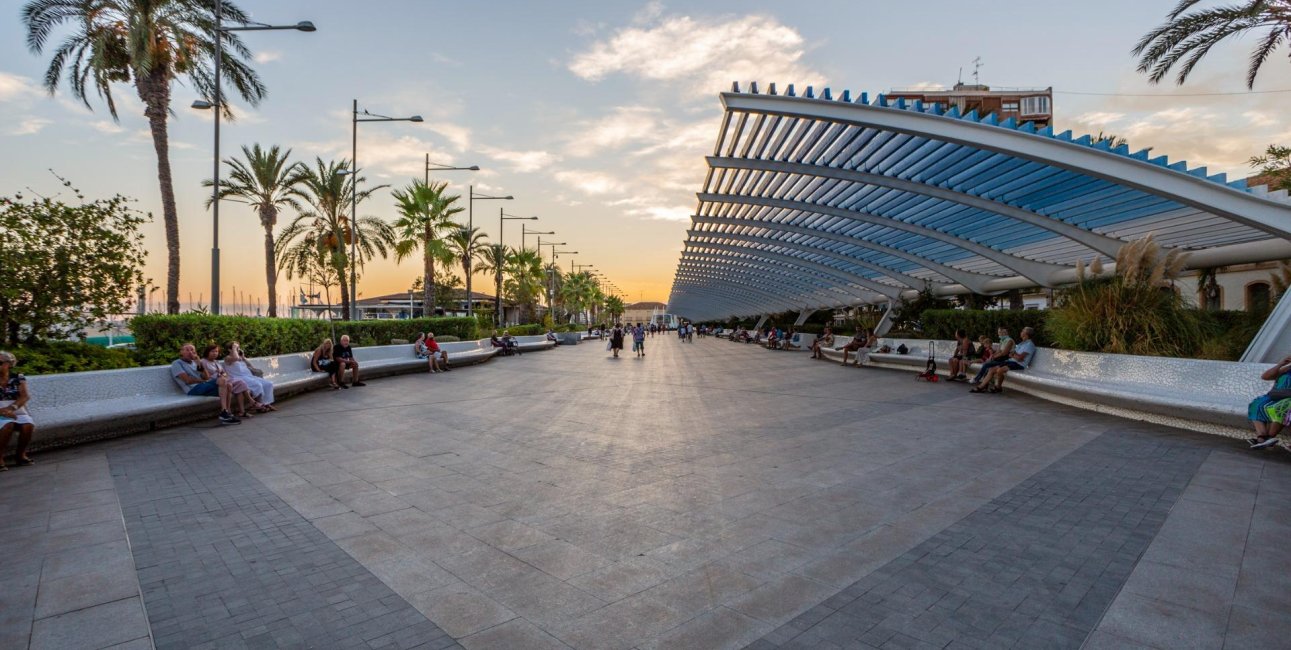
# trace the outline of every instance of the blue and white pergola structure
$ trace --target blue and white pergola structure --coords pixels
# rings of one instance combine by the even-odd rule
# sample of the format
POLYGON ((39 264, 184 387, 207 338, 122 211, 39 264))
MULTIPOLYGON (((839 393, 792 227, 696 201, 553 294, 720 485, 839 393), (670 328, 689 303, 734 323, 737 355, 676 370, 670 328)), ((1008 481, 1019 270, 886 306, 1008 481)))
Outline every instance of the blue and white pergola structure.
MULTIPOLYGON (((927 288, 938 295, 997 294, 1014 289, 1061 286, 1076 281, 1076 262, 1101 258, 1110 273, 1120 246, 1150 234, 1164 247, 1187 249, 1189 269, 1291 258, 1291 201, 1285 191, 1272 192, 1178 161, 1074 134, 923 103, 844 93, 835 98, 829 89, 797 95, 791 85, 780 95, 772 83, 763 94, 754 83, 743 93, 737 84, 721 97, 725 112, 670 296, 669 311, 694 320, 888 303, 927 288)), ((1269 349, 1291 347, 1291 303, 1283 300, 1260 335, 1269 349)))

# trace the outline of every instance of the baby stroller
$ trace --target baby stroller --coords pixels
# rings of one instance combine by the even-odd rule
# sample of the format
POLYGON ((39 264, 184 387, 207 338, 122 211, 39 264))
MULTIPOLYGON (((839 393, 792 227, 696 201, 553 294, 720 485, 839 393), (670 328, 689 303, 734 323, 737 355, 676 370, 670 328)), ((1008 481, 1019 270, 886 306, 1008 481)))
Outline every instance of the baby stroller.
POLYGON ((931 382, 939 382, 939 376, 937 373, 937 365, 935 359, 935 342, 929 340, 929 353, 924 372, 916 375, 916 380, 921 380, 931 382))

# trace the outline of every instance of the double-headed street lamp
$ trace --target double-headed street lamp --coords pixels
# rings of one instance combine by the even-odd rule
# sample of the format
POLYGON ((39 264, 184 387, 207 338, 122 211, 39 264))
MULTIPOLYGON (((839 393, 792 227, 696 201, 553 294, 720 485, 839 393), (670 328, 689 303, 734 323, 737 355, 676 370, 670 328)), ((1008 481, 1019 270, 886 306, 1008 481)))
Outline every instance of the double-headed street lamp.
POLYGON ((357 306, 357 243, 359 235, 359 228, 357 222, 357 184, 358 180, 357 153, 357 124, 361 122, 409 122, 420 123, 424 121, 420 115, 398 118, 371 113, 366 110, 360 112, 355 98, 352 104, 352 153, 350 174, 352 207, 350 225, 351 232, 350 241, 351 248, 350 271, 350 304, 347 309, 351 318, 358 319, 357 306))
MULTIPOLYGON (((477 200, 515 200, 512 195, 498 196, 474 194, 472 184, 468 189, 468 245, 470 237, 473 233, 473 203, 477 200)), ((467 308, 467 317, 473 317, 473 310, 472 277, 473 272, 470 268, 472 264, 471 251, 462 251, 466 258, 467 273, 466 282, 467 308)))
MULTIPOLYGON (((496 286, 495 305, 495 325, 502 326, 504 322, 502 304, 502 283, 503 277, 502 268, 498 267, 495 271, 495 282, 496 286)), ((504 246, 504 224, 506 220, 538 220, 538 216, 524 217, 505 214, 504 210, 500 207, 499 212, 499 238, 498 242, 499 246, 504 246)))
POLYGON ((222 0, 215 0, 214 13, 215 48, 214 63, 214 100, 195 100, 190 107, 200 110, 214 109, 214 153, 212 203, 213 231, 211 283, 212 291, 210 311, 214 314, 220 314, 220 287, 219 212, 220 186, 220 110, 223 106, 221 83, 222 53, 225 34, 242 31, 265 31, 292 30, 304 32, 315 32, 316 28, 311 21, 301 21, 294 25, 271 25, 260 23, 251 23, 235 26, 223 26, 222 21, 222 0))

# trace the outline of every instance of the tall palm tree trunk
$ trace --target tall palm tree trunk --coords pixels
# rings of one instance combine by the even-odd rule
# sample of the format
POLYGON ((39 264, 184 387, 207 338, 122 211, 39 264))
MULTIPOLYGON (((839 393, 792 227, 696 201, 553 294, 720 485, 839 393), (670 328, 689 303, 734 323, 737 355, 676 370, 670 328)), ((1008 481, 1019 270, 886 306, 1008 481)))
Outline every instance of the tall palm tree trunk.
POLYGON ((424 261, 423 306, 423 316, 428 318, 434 315, 435 296, 434 279, 434 258, 432 254, 433 244, 433 229, 428 222, 425 231, 425 242, 423 251, 424 261))
POLYGON ((136 84, 139 97, 146 107, 145 116, 148 120, 156 154, 168 258, 166 290, 167 294, 167 312, 172 315, 180 312, 179 293, 180 263, 178 218, 168 151, 168 139, 167 122, 170 93, 169 81, 163 68, 159 68, 147 76, 138 78, 136 84))
POLYGON ((273 232, 273 228, 276 221, 276 209, 271 206, 261 206, 260 211, 260 216, 264 232, 265 267, 268 298, 268 317, 273 318, 277 316, 277 300, 276 287, 277 273, 275 263, 275 242, 273 232))
POLYGON ((342 320, 347 321, 351 320, 350 304, 351 304, 349 288, 346 277, 346 272, 347 268, 344 257, 333 252, 333 265, 339 279, 339 283, 340 299, 342 303, 342 320))

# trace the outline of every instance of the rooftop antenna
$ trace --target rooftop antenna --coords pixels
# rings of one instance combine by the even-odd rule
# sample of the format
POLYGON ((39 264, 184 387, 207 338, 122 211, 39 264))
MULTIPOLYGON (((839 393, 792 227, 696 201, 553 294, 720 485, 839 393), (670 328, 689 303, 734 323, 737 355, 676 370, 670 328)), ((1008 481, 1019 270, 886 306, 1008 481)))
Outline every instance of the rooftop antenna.
POLYGON ((975 85, 980 85, 980 69, 983 65, 981 58, 979 54, 972 62, 974 67, 973 76, 975 85))
POLYGON ((962 87, 962 76, 963 70, 962 65, 959 69, 959 71, 957 81, 957 85, 961 85, 962 87))

